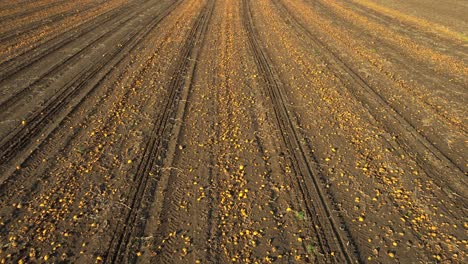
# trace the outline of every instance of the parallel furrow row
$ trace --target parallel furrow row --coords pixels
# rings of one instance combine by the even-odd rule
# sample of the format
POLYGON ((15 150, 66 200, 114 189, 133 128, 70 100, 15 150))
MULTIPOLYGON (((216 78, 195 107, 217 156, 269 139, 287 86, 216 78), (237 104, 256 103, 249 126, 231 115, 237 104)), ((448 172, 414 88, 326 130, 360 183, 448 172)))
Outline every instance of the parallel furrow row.
POLYGON ((71 10, 65 11, 51 16, 46 18, 43 18, 39 21, 34 21, 28 24, 23 25, 18 27, 16 27, 10 30, 0 34, 0 42, 6 42, 15 38, 21 35, 32 31, 41 27, 50 26, 56 22, 64 19, 71 16, 86 12, 99 5, 97 4, 90 4, 80 8, 83 9, 71 10))
POLYGON ((2 22, 3 23, 9 20, 16 19, 28 16, 28 15, 39 12, 48 8, 49 8, 60 5, 60 4, 68 2, 68 0, 63 0, 61 1, 54 1, 51 3, 45 5, 39 6, 35 8, 29 9, 23 12, 18 12, 13 14, 0 17, 0 19, 2 22))
POLYGON ((346 74, 341 74, 340 79, 344 80, 352 84, 346 86, 357 100, 367 107, 372 115, 384 125, 387 131, 400 136, 396 139, 399 144, 406 152, 414 154, 417 161, 425 172, 440 186, 448 186, 459 195, 466 196, 463 190, 467 184, 465 176, 464 178, 465 171, 447 155, 434 145, 427 138, 420 134, 414 125, 408 120, 396 109, 365 80, 322 41, 296 19, 294 15, 279 1, 278 6, 296 27, 299 30, 319 49, 322 51, 323 56, 346 74), (445 175, 451 179, 448 181, 441 181, 439 175, 445 175), (378 111, 372 109, 385 109, 386 117, 378 111))
POLYGON ((18 5, 27 4, 26 2, 31 2, 33 3, 39 1, 37 0, 33 0, 35 1, 29 0, 13 1, 7 0, 4 0, 0 1, 0 8, 5 9, 11 9, 17 7, 18 5))
MULTIPOLYGON (((6 113, 7 109, 14 105, 37 86, 42 84, 54 76, 66 70, 67 66, 79 61, 82 57, 96 47, 101 42, 119 30, 122 25, 134 18, 140 13, 132 9, 122 9, 122 13, 116 13, 112 16, 113 20, 108 20, 103 23, 98 23, 98 27, 94 29, 103 28, 102 33, 93 35, 87 38, 84 46, 79 49, 76 53, 72 53, 68 55, 61 56, 61 60, 57 60, 46 72, 37 76, 33 82, 26 82, 22 85, 17 86, 17 91, 10 97, 0 103, 0 112, 6 113)), ((47 52, 39 58, 38 64, 41 58, 47 59, 51 52, 47 52)), ((19 132, 17 131, 11 131, 10 135, 14 135, 19 132)), ((23 68, 28 69, 32 66, 30 65, 23 68)), ((37 112, 43 112, 42 108, 37 112)), ((2 83, 10 81, 9 79, 2 83)), ((25 128, 17 128, 21 130, 25 128)), ((83 32, 85 35, 87 32, 83 32)), ((6 138, 10 138, 8 135, 6 138)), ((2 84, 1 80, 0 84, 2 84)))
MULTIPOLYGON (((379 48, 377 52, 384 50, 388 52, 388 59, 392 61, 403 71, 415 76, 421 76, 422 79, 427 79, 427 81, 423 84, 429 86, 436 85, 442 87, 450 78, 447 74, 431 67, 420 67, 420 62, 416 60, 410 63, 407 59, 408 55, 406 51, 402 50, 401 47, 397 46, 386 41, 379 41, 378 44, 379 48), (428 79, 424 76, 428 75, 428 74, 437 78, 428 79)), ((437 113, 446 123, 459 128, 464 132, 466 132, 465 126, 456 123, 451 119, 442 111, 435 106, 425 102, 425 106, 432 111, 437 113)), ((344 19, 338 16, 334 16, 334 19, 344 24, 349 24, 347 26, 359 33, 360 38, 365 39, 374 39, 375 37, 370 33, 355 25, 350 24, 344 19)), ((466 52, 455 48, 460 46, 449 42, 445 43, 440 41, 436 43, 442 46, 438 49, 449 50, 455 52, 453 56, 456 58, 466 56, 466 52)), ((279 1, 273 3, 285 13, 284 19, 289 18, 286 22, 291 22, 297 26, 297 20, 284 4, 279 1)), ((452 79, 451 82, 452 86, 449 88, 451 92, 464 91, 464 83, 459 80, 452 79)), ((382 20, 389 25, 392 25, 396 22, 392 20, 386 20, 381 16, 375 14, 377 20, 381 21, 382 20)), ((323 3, 314 0, 314 6, 320 6, 320 9, 327 10, 328 7, 323 3)), ((414 95, 413 96, 418 97, 418 94, 407 86, 407 91, 414 95)), ((406 32, 409 27, 404 28, 406 34, 411 35, 411 32, 406 32)), ((294 28, 302 32, 301 27, 294 28)), ((370 13, 366 12, 367 16, 370 16, 370 13)), ((429 42, 429 38, 425 42, 429 42)))
POLYGON ((399 25, 398 30, 399 31, 409 36, 419 34, 423 34, 424 40, 430 42, 430 44, 442 49, 447 53, 452 53, 456 56, 467 56, 467 50, 462 50, 458 49, 461 43, 458 40, 454 42, 452 38, 442 34, 438 34, 435 32, 424 30, 417 26, 408 22, 402 21, 383 13, 378 12, 371 8, 365 6, 356 2, 351 2, 352 5, 357 8, 358 12, 364 14, 370 18, 383 24, 392 25, 399 25))
MULTIPOLYGON (((142 27, 138 34, 129 37, 134 40, 129 44, 129 48, 122 52, 117 55, 118 58, 116 63, 113 63, 111 69, 116 65, 121 65, 122 60, 126 58, 128 54, 134 51, 137 47, 148 34, 178 5, 174 3, 172 4, 163 6, 159 5, 160 9, 159 13, 153 18, 150 23, 143 26, 142 27)), ((111 73, 109 72, 99 79, 97 83, 77 105, 73 107, 73 110, 69 113, 72 113, 84 103, 89 94, 93 93, 95 89, 93 88, 100 86, 101 82, 106 78, 106 76, 111 73)), ((11 183, 12 179, 8 179, 8 181, 3 182, 0 186, 0 193, 4 193, 7 188, 11 188, 17 181, 11 183)), ((67 176, 61 184, 54 187, 58 190, 68 185, 72 179, 72 175, 65 175, 67 176)), ((47 218, 40 218, 42 219, 34 223, 37 226, 43 226, 44 222, 48 220, 47 218)), ((70 142, 76 135, 72 134, 66 142, 70 142)), ((57 132, 58 124, 51 133, 57 132)), ((40 149, 44 152, 44 148, 47 149, 47 145, 40 149)), ((126 100, 128 97, 128 93, 124 97, 126 100)), ((34 234, 28 234, 32 237, 34 234)), ((109 118, 113 119, 114 115, 109 118)), ((89 116, 93 116, 92 112, 89 116)), ((66 145, 63 149, 67 149, 66 145)), ((34 195, 34 191, 30 193, 34 195)), ((1 229, 0 229, 0 231, 6 231, 1 229)), ((46 149, 45 151, 47 153, 48 153, 46 149)), ((39 156, 39 160, 41 159, 39 156)))
POLYGON ((202 37, 204 36, 212 10, 214 1, 210 4, 207 4, 196 20, 179 54, 178 64, 174 68, 171 81, 168 86, 169 94, 165 105, 162 111, 158 117, 153 128, 152 133, 143 153, 141 161, 138 166, 137 171, 133 179, 134 183, 131 190, 129 191, 130 197, 128 200, 129 208, 127 213, 119 223, 109 246, 105 261, 107 263, 122 263, 127 261, 126 257, 133 257, 127 255, 130 244, 131 237, 135 237, 135 233, 141 232, 144 227, 137 224, 139 217, 142 213, 141 207, 148 188, 149 174, 160 175, 163 162, 163 158, 166 154, 168 141, 174 140, 170 132, 172 126, 170 121, 175 114, 180 102, 179 97, 182 92, 187 74, 189 73, 191 61, 196 61, 197 54, 194 54, 195 46, 200 43, 202 37))
POLYGON ((31 149, 40 144, 40 140, 34 140, 39 138, 42 139, 46 138, 77 105, 91 92, 98 87, 102 80, 112 71, 113 67, 135 48, 141 39, 143 38, 157 25, 173 6, 172 6, 151 20, 150 24, 142 27, 124 36, 120 41, 121 45, 116 46, 105 53, 98 63, 94 64, 78 73, 75 78, 64 87, 47 102, 42 112, 38 112, 27 120, 27 124, 21 128, 12 136, 0 145, 0 157, 1 171, 5 173, 0 179, 3 183, 11 170, 8 163, 12 159, 27 148, 31 149), (99 81, 91 87, 87 85, 95 76, 99 76, 99 81))
POLYGON ((249 43, 254 54, 254 58, 265 82, 265 85, 273 106, 275 118, 282 136, 283 141, 288 151, 298 178, 297 179, 306 204, 308 213, 319 228, 316 228, 317 234, 323 252, 327 254, 325 257, 332 261, 345 262, 350 263, 358 261, 360 258, 352 238, 345 228, 341 228, 345 225, 341 219, 332 213, 332 204, 329 199, 330 194, 325 194, 320 183, 321 177, 321 172, 312 165, 316 159, 314 157, 308 157, 301 143, 300 135, 296 130, 294 123, 287 106, 283 92, 284 87, 274 68, 271 67, 272 63, 271 60, 258 39, 248 1, 243 0, 244 23, 248 33, 249 43), (334 257, 329 254, 334 251, 334 257))
POLYGON ((93 31, 98 27, 114 19, 120 17, 127 9, 133 9, 129 6, 123 5, 109 10, 95 18, 80 25, 72 30, 63 33, 35 46, 33 49, 29 49, 24 51, 13 58, 7 60, 0 63, 0 82, 9 78, 20 71, 29 67, 36 62, 61 48, 88 33, 93 31))

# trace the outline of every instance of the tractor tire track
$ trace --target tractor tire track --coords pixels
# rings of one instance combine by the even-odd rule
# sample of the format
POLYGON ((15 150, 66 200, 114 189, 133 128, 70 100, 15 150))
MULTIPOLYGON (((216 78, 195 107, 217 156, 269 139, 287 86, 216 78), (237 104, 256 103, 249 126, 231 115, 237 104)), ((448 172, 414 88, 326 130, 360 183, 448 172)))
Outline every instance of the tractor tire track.
POLYGON ((451 32, 453 31, 445 32, 440 30, 441 25, 436 25, 436 30, 430 30, 428 25, 422 25, 411 21, 399 20, 398 18, 377 10, 360 2, 352 1, 350 5, 356 12, 362 15, 365 15, 369 18, 379 23, 386 25, 392 25, 393 29, 406 35, 411 36, 421 34, 422 36, 421 42, 422 41, 438 50, 451 55, 456 58, 461 58, 467 55, 467 49, 460 46, 463 46, 463 41, 460 36, 462 34, 451 32))
POLYGON ((105 263, 121 263, 129 260, 124 258, 128 256, 128 250, 130 246, 130 239, 135 232, 141 232, 142 227, 136 224, 139 215, 142 214, 141 207, 144 199, 147 194, 149 176, 154 170, 156 175, 160 175, 164 157, 167 153, 168 144, 174 140, 169 133, 171 125, 169 120, 176 114, 176 110, 179 106, 180 100, 178 100, 184 86, 185 80, 187 74, 192 75, 195 68, 195 63, 190 62, 198 57, 195 52, 196 46, 204 35, 212 10, 214 2, 212 0, 204 9, 197 19, 179 55, 179 63, 175 66, 172 80, 169 86, 170 93, 163 111, 157 119, 150 140, 147 144, 140 163, 134 178, 133 190, 130 191, 129 208, 123 223, 117 225, 117 229, 111 242, 105 259, 105 263))
POLYGON ((417 161, 428 175, 441 186, 445 186, 449 185, 454 192, 466 199, 464 188, 468 183, 463 175, 467 172, 461 167, 447 154, 443 152, 428 139, 419 133, 416 127, 396 109, 365 80, 357 73, 329 47, 311 32, 294 17, 281 1, 278 6, 295 26, 295 28, 308 37, 315 46, 322 51, 323 56, 345 74, 341 74, 337 71, 341 80, 347 83, 354 84, 346 86, 355 97, 359 101, 368 108, 370 113, 385 126, 386 130, 396 135, 400 135, 397 139, 398 144, 408 153, 413 154, 417 161), (389 115, 385 119, 382 113, 371 109, 385 109, 385 113, 389 115), (445 175, 451 178, 449 181, 442 181, 439 175, 445 175))
POLYGON ((267 87, 267 92, 270 96, 274 110, 277 123, 282 135, 282 138, 288 150, 298 176, 305 180, 303 185, 298 179, 302 194, 308 207, 307 209, 309 214, 320 228, 317 232, 323 252, 328 254, 333 252, 332 256, 327 256, 330 261, 334 261, 352 263, 360 260, 357 249, 350 234, 344 229, 341 228, 344 224, 341 219, 332 213, 332 205, 327 194, 322 189, 323 187, 320 182, 320 171, 314 168, 306 154, 301 142, 300 135, 295 128, 294 122, 286 105, 282 89, 282 84, 275 70, 269 66, 273 64, 257 38, 256 30, 253 24, 253 20, 248 1, 243 0, 243 5, 244 19, 245 27, 248 33, 249 41, 254 57, 267 87))
POLYGON ((94 30, 101 25, 107 23, 125 13, 126 8, 133 9, 132 5, 128 6, 124 5, 112 9, 100 14, 95 18, 80 25, 76 28, 74 30, 65 32, 42 43, 32 49, 26 50, 14 57, 0 63, 0 81, 4 81, 20 71, 25 69, 45 57, 77 39, 94 30))
POLYGON ((39 12, 47 9, 50 8, 61 5, 62 4, 68 2, 67 0, 63 0, 61 1, 57 1, 41 6, 35 7, 37 8, 28 9, 27 11, 23 12, 19 12, 8 15, 2 16, 0 16, 0 20, 4 23, 8 21, 9 20, 17 19, 25 17, 31 14, 39 12))
POLYGON ((127 34, 120 40, 122 44, 113 50, 107 51, 102 58, 99 63, 94 64, 89 68, 85 69, 63 88, 62 92, 57 94, 50 99, 43 111, 36 114, 27 121, 27 125, 19 129, 16 133, 0 145, 0 158, 1 168, 4 173, 1 177, 1 183, 12 171, 11 162, 14 157, 22 156, 15 160, 17 164, 21 162, 28 157, 27 149, 33 150, 45 138, 51 133, 54 129, 91 91, 99 86, 100 80, 93 87, 87 87, 87 84, 96 77, 102 80, 123 57, 136 47, 139 41, 167 15, 176 5, 173 4, 152 20, 146 27, 142 27, 131 34, 127 34), (34 140, 39 138, 42 138, 42 140, 34 140))
POLYGON ((112 14, 112 11, 117 10, 125 6, 131 6, 135 4, 135 2, 126 2, 123 0, 117 0, 112 2, 106 2, 100 5, 97 5, 92 8, 87 10, 87 12, 81 12, 78 14, 69 16, 64 18, 61 23, 57 23, 55 27, 48 27, 40 28, 37 30, 32 30, 26 37, 25 34, 17 36, 19 38, 5 43, 0 43, 3 50, 0 59, 1 64, 13 60, 27 52, 37 51, 43 44, 52 40, 56 40, 66 33, 76 33, 84 25, 89 25, 93 20, 103 16, 104 15, 112 14), (62 29, 62 31, 56 31, 56 27, 62 29), (78 20, 81 16, 82 20, 78 20))
POLYGON ((39 1, 40 0, 33 0, 35 1, 30 0, 14 1, 10 1, 3 0, 0 4, 0 8, 5 9, 3 10, 12 9, 21 4, 25 4, 25 6, 32 3, 33 4, 39 1), (31 3, 26 3, 29 2, 31 3))
MULTIPOLYGON (((366 47, 377 52, 385 55, 379 58, 388 58, 393 64, 398 65, 398 69, 385 70, 384 72, 387 78, 391 79, 395 83, 389 84, 385 83, 381 86, 400 86, 401 79, 408 80, 417 77, 422 86, 426 88, 421 91, 417 85, 408 86, 408 84, 403 85, 406 91, 416 98, 421 97, 421 94, 432 92, 430 87, 435 86, 439 87, 444 93, 433 94, 437 97, 441 96, 448 102, 452 100, 454 95, 459 94, 463 94, 466 83, 460 75, 451 76, 444 72, 430 67, 420 67, 422 62, 427 65, 429 62, 420 57, 410 61, 406 60, 410 54, 397 45, 388 41, 385 37, 375 36, 368 30, 363 30, 363 27, 351 23, 344 17, 339 15, 336 10, 332 10, 324 3, 317 1, 312 3, 306 2, 310 6, 316 8, 328 19, 334 19, 337 24, 345 25, 352 35, 365 39, 371 39, 378 42, 378 46, 372 45, 366 47)), ((419 42, 428 43, 424 47, 440 52, 441 49, 443 54, 448 54, 450 49, 452 58, 458 61, 467 54, 460 48, 460 44, 444 41, 439 41, 437 37, 427 36, 424 40, 419 40, 419 42)), ((425 108, 429 108, 432 112, 436 113, 447 126, 454 126, 466 133, 466 127, 460 122, 455 122, 445 110, 451 110, 451 113, 456 110, 446 107, 439 109, 432 103, 430 103, 424 99, 425 108)), ((408 32, 408 27, 393 29, 399 34, 405 36, 409 36, 417 34, 423 34, 416 30, 408 32)), ((380 24, 391 26, 397 24, 392 20, 386 20, 382 17, 375 18, 380 24)), ((458 104, 463 105, 464 101, 460 100, 458 104)), ((337 54, 340 55, 339 51, 335 48, 337 54)), ((366 12, 370 18, 372 14, 366 12)), ((353 47, 348 44, 348 49, 353 47)), ((382 67, 381 64, 376 67, 382 67)), ((371 59, 367 56, 367 60, 371 59)), ((375 64, 375 61, 370 63, 375 64)))
MULTIPOLYGON (((56 75, 61 75, 61 72, 66 71, 69 66, 80 61, 86 54, 96 48, 100 42, 104 41, 118 31, 120 27, 137 16, 141 11, 134 10, 133 12, 128 11, 128 13, 117 13, 112 16, 116 21, 110 19, 101 24, 99 23, 104 30, 99 33, 86 38, 89 43, 82 43, 83 47, 70 42, 69 44, 80 50, 75 53, 68 54, 64 56, 60 56, 61 60, 54 60, 51 64, 48 60, 54 57, 53 51, 48 52, 40 57, 39 60, 35 61, 38 65, 32 65, 34 62, 30 63, 23 68, 20 68, 19 71, 26 70, 26 74, 33 71, 36 75, 32 81, 28 82, 27 81, 22 85, 16 85, 16 89, 19 89, 12 95, 0 103, 0 117, 4 114, 22 99, 37 86, 45 86, 49 85, 56 75), (41 74, 41 70, 46 69, 44 73, 41 74), (40 64, 46 64, 44 66, 40 64)), ((0 81, 0 84, 7 87, 18 82, 16 79, 11 78, 4 81, 0 81)), ((83 38, 85 38, 86 34, 97 29, 98 28, 93 28, 92 30, 83 34, 83 38)), ((19 74, 17 69, 13 71, 15 75, 19 74)), ((60 54, 60 49, 55 52, 60 54)), ((129 9, 121 9, 125 11, 129 9)), ((39 108, 39 112, 43 110, 39 108)), ((21 78, 20 76, 16 78, 21 78)))
POLYGON ((90 4, 85 6, 81 9, 74 9, 65 11, 51 16, 46 18, 42 18, 40 21, 35 21, 31 23, 12 28, 12 29, 7 31, 0 34, 0 43, 9 41, 19 36, 28 32, 45 26, 49 26, 61 20, 71 16, 76 15, 82 12, 85 12, 93 8, 98 6, 99 4, 90 4))
MULTIPOLYGON (((66 175, 63 180, 61 178, 59 181, 59 185, 58 182, 54 182, 56 186, 52 187, 58 192, 70 187, 67 187, 74 177, 71 175, 66 175)), ((160 21, 170 13, 178 6, 180 2, 178 3, 174 3, 167 7, 166 6, 166 10, 162 10, 160 15, 155 19, 158 21, 160 21)), ((2 184, 0 187, 0 193, 5 195, 5 190, 14 188, 13 185, 19 184, 17 180, 9 179, 6 184, 2 184)), ((46 146, 41 146, 41 153, 39 153, 40 157, 35 157, 36 160, 42 160, 46 156, 40 155, 46 153, 50 155, 50 153, 54 152, 53 148, 56 148, 56 146, 50 146, 44 145, 46 146)), ((79 129, 71 135, 67 135, 65 131, 59 131, 59 134, 64 134, 65 137, 70 137, 64 141, 66 145, 65 147, 62 147, 62 149, 66 149, 70 147, 69 145, 71 141, 81 129, 79 129)), ((34 166, 30 164, 26 169, 30 171, 32 170, 37 175, 48 174, 48 172, 41 171, 37 172, 37 165, 34 166)), ((37 195, 34 190, 28 191, 22 191, 27 193, 27 197, 23 196, 20 198, 27 201, 31 199, 27 198, 33 196, 37 195)), ((131 90, 128 90, 123 96, 123 100, 121 104, 118 104, 121 106, 126 104, 131 90)), ((40 221, 36 221, 35 224, 37 226, 42 226, 45 221, 49 221, 43 217, 40 221)), ((142 43, 142 39, 136 38, 135 40, 138 45, 142 43)), ((120 64, 120 66, 123 66, 121 62, 125 58, 125 56, 116 64, 120 64)), ((78 106, 82 104, 84 100, 82 100, 74 109, 78 108, 78 106)), ((79 120, 74 120, 74 123, 83 123, 79 120)), ((86 118, 93 115, 93 113, 88 113, 86 118)), ((37 180, 42 182, 44 179, 42 177, 37 180)), ((114 120, 115 115, 108 118, 114 120)), ((4 200, 5 204, 12 201, 4 200)), ((29 176, 22 175, 22 177, 31 177, 30 173, 29 176)), ((84 118, 81 114, 78 118, 84 118)), ((53 132, 57 132, 57 128, 55 128, 53 132)), ((19 188, 24 187, 20 183, 19 188)), ((91 102, 85 102, 89 105, 91 102)), ((17 198, 12 197, 14 201, 17 198)), ((33 233, 27 236, 33 236, 33 233)), ((105 127, 103 131, 107 131, 105 127)), ((15 217, 21 218, 19 215, 15 217)), ((1 228, 0 229, 2 231, 6 231, 1 228)), ((56 134, 56 137, 60 138, 60 135, 58 137, 56 134)), ((98 85, 102 81, 99 81, 98 85)), ((32 187, 34 189, 34 183, 32 187)), ((94 111, 97 109, 95 107, 94 111)), ((149 29, 152 31, 152 28, 149 29)), ((143 38, 147 36, 145 35, 143 38)), ((48 169, 51 170, 51 168, 48 169)))

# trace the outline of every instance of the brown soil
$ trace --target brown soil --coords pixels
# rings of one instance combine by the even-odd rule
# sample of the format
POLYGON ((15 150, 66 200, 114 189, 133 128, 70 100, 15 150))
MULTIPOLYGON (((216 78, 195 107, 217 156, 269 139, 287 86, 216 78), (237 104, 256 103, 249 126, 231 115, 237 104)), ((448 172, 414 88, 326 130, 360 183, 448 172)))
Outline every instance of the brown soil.
POLYGON ((466 263, 468 243, 467 124, 468 50, 466 28, 467 5, 461 1, 451 0, 453 7, 441 1, 391 1, 369 0, 338 1, 326 0, 209 0, 177 1, 169 0, 103 1, 17 0, 0 2, 0 263, 377 263, 466 263))

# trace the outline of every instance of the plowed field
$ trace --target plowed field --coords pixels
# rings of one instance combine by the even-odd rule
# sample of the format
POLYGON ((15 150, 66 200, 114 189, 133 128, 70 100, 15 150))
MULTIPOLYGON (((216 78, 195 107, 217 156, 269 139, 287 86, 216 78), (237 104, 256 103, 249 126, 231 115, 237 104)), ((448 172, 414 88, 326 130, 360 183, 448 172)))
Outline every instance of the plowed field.
POLYGON ((467 121, 468 79, 468 5, 467 1, 325 0, 75 0, 0 0, 0 263, 452 263, 467 263, 468 246, 468 125, 467 121))

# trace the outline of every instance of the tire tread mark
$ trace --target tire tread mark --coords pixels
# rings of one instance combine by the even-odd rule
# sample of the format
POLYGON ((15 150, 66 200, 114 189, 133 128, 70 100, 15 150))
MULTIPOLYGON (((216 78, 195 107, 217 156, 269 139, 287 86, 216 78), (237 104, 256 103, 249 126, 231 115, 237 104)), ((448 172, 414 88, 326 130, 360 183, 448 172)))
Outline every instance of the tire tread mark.
MULTIPOLYGON (((12 160, 19 152, 27 147, 36 137, 42 136, 42 140, 37 141, 39 144, 54 128, 49 126, 52 124, 55 127, 86 98, 86 94, 97 88, 99 85, 112 70, 114 65, 123 59, 128 53, 134 49, 142 38, 143 38, 171 11, 175 4, 172 4, 163 11, 156 17, 152 19, 149 25, 124 36, 124 40, 122 45, 114 50, 109 51, 99 62, 88 69, 84 70, 79 74, 69 83, 65 87, 62 92, 54 96, 49 102, 42 113, 38 113, 28 121, 29 125, 21 128, 15 136, 11 138, 0 146, 0 171, 4 172, 8 171, 8 162, 12 160), (83 96, 78 96, 84 88, 93 78, 102 72, 104 72, 100 78, 96 85, 87 90, 83 96), (79 101, 74 103, 70 104, 76 96, 80 97, 79 101), (53 118, 59 114, 64 113, 60 118, 53 118), (121 54, 122 58, 117 58, 119 54, 121 54)), ((0 184, 4 183, 7 172, 5 175, 0 175, 0 184)))
POLYGON ((3 10, 15 8, 17 6, 24 3, 29 2, 33 3, 39 1, 37 0, 26 0, 18 1, 15 3, 11 3, 12 1, 5 0, 1 0, 0 3, 0 8, 5 9, 3 10), (8 4, 4 3, 6 2, 10 2, 8 4))
POLYGON ((3 16, 0 16, 0 19, 2 22, 3 23, 9 20, 21 18, 25 17, 31 14, 39 12, 48 8, 50 8, 61 5, 63 3, 70 2, 67 0, 62 0, 60 1, 56 1, 45 5, 39 6, 35 8, 30 9, 24 12, 18 12, 11 14, 3 16))
POLYGON ((100 5, 94 5, 91 4, 84 7, 86 8, 80 10, 78 9, 74 9, 59 13, 46 18, 43 18, 39 21, 34 21, 28 24, 23 25, 12 29, 12 30, 7 31, 0 34, 0 43, 5 42, 12 39, 17 37, 29 31, 35 30, 35 29, 49 25, 66 18, 80 13, 85 12, 100 5))
MULTIPOLYGON (((188 58, 192 62, 186 66, 190 67, 188 75, 189 79, 185 81, 185 86, 188 89, 181 92, 181 97, 178 103, 178 108, 175 119, 182 121, 176 123, 172 129, 172 139, 168 144, 168 153, 165 154, 165 158, 163 164, 165 168, 173 167, 174 159, 178 158, 174 156, 176 147, 180 140, 182 135, 181 128, 187 117, 187 110, 190 100, 194 76, 197 67, 200 51, 205 44, 206 32, 212 16, 215 5, 215 1, 209 0, 204 8, 205 12, 199 19, 194 28, 200 28, 197 34, 196 38, 199 45, 193 47, 193 50, 188 58)), ((177 225, 181 222, 177 215, 170 212, 173 207, 172 205, 181 201, 185 194, 182 189, 177 187, 186 184, 186 179, 177 176, 180 172, 175 173, 171 168, 169 174, 168 184, 164 187, 166 193, 170 192, 170 196, 163 195, 162 208, 159 218, 162 224, 159 227, 155 237, 166 240, 161 249, 157 248, 156 252, 159 257, 158 262, 169 264, 173 262, 173 246, 177 246, 171 237, 162 237, 171 230, 177 230, 177 225)), ((210 234, 214 227, 213 222, 213 206, 215 203, 211 202, 208 209, 202 213, 207 220, 207 239, 213 243, 217 243, 210 234)), ((209 164, 207 167, 208 173, 208 182, 213 181, 213 166, 214 158, 211 152, 209 155, 209 164)), ((212 249, 210 246, 206 251, 206 260, 212 260, 212 249)), ((207 191, 207 196, 212 198, 212 191, 210 187, 207 191)), ((209 126, 213 129, 215 121, 209 126)), ((219 264, 219 261, 212 261, 219 264)))
MULTIPOLYGON (((144 32, 141 36, 140 38, 134 38, 134 41, 131 43, 135 44, 129 48, 129 53, 139 42, 140 44, 140 40, 144 38, 151 30, 146 30, 148 31, 141 31, 139 32, 144 32)), ((149 27, 151 29, 161 21, 167 14, 167 13, 170 9, 170 7, 169 6, 166 10, 160 13, 158 18, 154 18, 159 22, 154 25, 149 27)), ((3 192, 7 186, 10 187, 10 182, 5 181, 1 183, 0 184, 0 193, 4 193, 3 192)), ((35 222, 35 225, 40 226, 48 219, 46 218, 41 218, 41 220, 37 222, 35 222)), ((102 77, 94 87, 96 87, 100 85, 100 84, 106 77, 111 71, 110 71, 103 77, 102 77)), ((83 98, 71 112, 73 112, 85 101, 83 98)), ((122 56, 114 65, 117 65, 122 62, 125 57, 126 56, 122 56)), ((70 177, 69 177, 62 186, 66 186, 70 181, 70 177)), ((56 126, 50 134, 56 132, 57 128, 56 126)), ((86 96, 89 96, 93 89, 92 89, 88 92, 86 96)))
POLYGON ((456 193, 461 196, 465 204, 467 199, 466 194, 463 190, 467 186, 466 177, 467 172, 455 162, 423 135, 419 133, 412 123, 388 103, 388 101, 384 98, 329 47, 302 24, 297 19, 288 8, 285 7, 283 1, 275 2, 279 8, 283 9, 285 15, 291 18, 290 21, 306 36, 321 50, 323 55, 346 74, 342 75, 340 79, 348 81, 362 88, 361 90, 353 90, 352 87, 348 87, 351 94, 367 108, 372 116, 383 123, 387 131, 395 133, 400 135, 402 139, 397 138, 397 142, 406 152, 415 154, 415 158, 425 172, 440 186, 446 186, 449 182, 449 188, 456 193), (384 108, 390 118, 380 118, 377 113, 370 109, 384 108), (450 182, 440 180, 440 175, 448 175, 447 170, 451 170, 450 182), (388 119, 393 119, 406 133, 398 133, 399 129, 388 119), (432 154, 433 158, 430 157, 422 151, 417 149, 422 149, 432 154), (461 177, 454 177, 458 174, 461 177))
POLYGON ((190 59, 193 55, 194 47, 200 39, 206 29, 207 21, 211 14, 210 9, 205 6, 195 22, 181 50, 179 63, 174 66, 172 77, 168 87, 170 93, 161 114, 155 123, 149 140, 146 146, 134 177, 134 183, 130 192, 130 208, 124 217, 125 220, 119 220, 116 231, 110 243, 104 263, 121 263, 125 262, 126 253, 133 233, 141 210, 141 206, 147 190, 147 185, 150 173, 155 171, 154 175, 160 175, 161 171, 161 167, 167 144, 167 135, 170 129, 170 121, 176 110, 178 105, 178 97, 185 81, 185 76, 189 69, 191 61, 190 59))
MULTIPOLYGON (((271 100, 275 115, 281 134, 284 143, 288 149, 294 166, 302 180, 297 179, 300 188, 305 201, 308 212, 311 217, 315 219, 316 223, 319 227, 317 229, 322 249, 327 253, 327 249, 335 253, 335 257, 330 258, 329 261, 335 261, 351 263, 356 262, 361 262, 360 257, 354 242, 351 236, 346 229, 342 230, 338 227, 338 222, 332 212, 330 198, 324 192, 318 178, 321 176, 321 171, 312 166, 302 145, 300 135, 296 130, 283 94, 283 86, 274 68, 269 67, 273 63, 257 38, 256 30, 253 24, 253 19, 249 5, 247 0, 243 0, 244 24, 247 31, 249 43, 254 54, 254 58, 260 72, 265 82, 267 90, 271 100)), ((340 218, 340 225, 344 225, 340 218)))
MULTIPOLYGON (((410 72, 413 74, 424 76, 424 71, 430 71, 431 75, 443 74, 432 68, 428 68, 420 69, 421 67, 417 65, 411 65, 407 63, 407 55, 403 53, 400 48, 384 41, 379 41, 379 48, 386 49, 396 56, 392 57, 395 63, 400 65, 402 70, 407 69, 404 71, 410 72)), ((467 133, 467 130, 464 125, 460 125, 449 118, 439 109, 435 108, 436 107, 425 102, 432 110, 439 114, 443 121, 455 126, 459 128, 463 133, 467 133)), ((373 38, 373 36, 369 33, 362 32, 357 26, 347 25, 359 33, 360 38, 373 38)), ((451 83, 457 86, 457 90, 460 92, 464 92, 465 85, 459 82, 454 79, 452 79, 451 83)), ((314 6, 318 4, 322 10, 327 10, 327 7, 322 3, 318 2, 314 2, 314 6)), ((340 21, 340 23, 346 23, 345 18, 340 18, 335 21, 340 21)), ((450 49, 451 52, 456 52, 456 48, 452 47, 451 49, 446 47, 445 49, 450 49)), ((289 11, 284 9, 284 4, 278 8, 282 8, 284 13, 289 11)), ((458 57, 466 55, 466 52, 462 52, 462 54, 458 54, 458 57)), ((275 1, 274 4, 277 5, 282 5, 275 1)), ((372 16, 371 12, 366 14, 369 16, 372 16)), ((296 23, 295 21, 286 20, 289 22, 296 23)), ((439 82, 435 85, 443 84, 439 82)), ((460 45, 454 45, 458 48, 460 45)), ((378 17, 378 19, 382 19, 382 17, 378 17)), ((285 16, 288 16, 287 12, 285 16)), ((441 42, 437 44, 443 44, 441 42)), ((416 97, 419 95, 415 95, 416 97)), ((296 20, 295 18, 292 19, 296 20)))
MULTIPOLYGON (((16 103, 28 93, 33 87, 35 85, 41 82, 46 78, 55 74, 64 68, 69 64, 73 63, 74 61, 79 60, 81 55, 94 47, 93 45, 96 44, 118 30, 120 25, 122 25, 136 16, 138 12, 124 19, 121 17, 128 15, 120 12, 113 15, 113 18, 120 18, 117 22, 113 23, 109 28, 109 30, 92 41, 77 52, 69 57, 65 57, 62 61, 58 61, 51 69, 44 74, 35 78, 37 79, 26 86, 27 87, 22 88, 10 97, 0 102, 0 112, 6 112, 8 108, 9 108, 16 103)), ((44 55, 37 59, 39 60, 52 52, 52 51, 45 53, 44 55)), ((101 25, 111 21, 112 20, 107 20, 99 25, 101 25)), ((29 66, 34 63, 30 63, 26 66, 29 66)))
POLYGON ((130 8, 136 4, 130 3, 127 5, 116 6, 99 14, 74 28, 56 35, 40 43, 36 46, 32 46, 25 49, 14 56, 10 58, 4 59, 0 62, 0 81, 2 81, 18 71, 26 67, 52 52, 81 36, 92 31, 97 27, 123 13, 126 9, 130 8), (42 50, 44 52, 35 52, 38 50, 42 50), (18 58, 23 58, 23 60, 19 60, 18 58), (64 34, 66 38, 63 38, 64 34))

